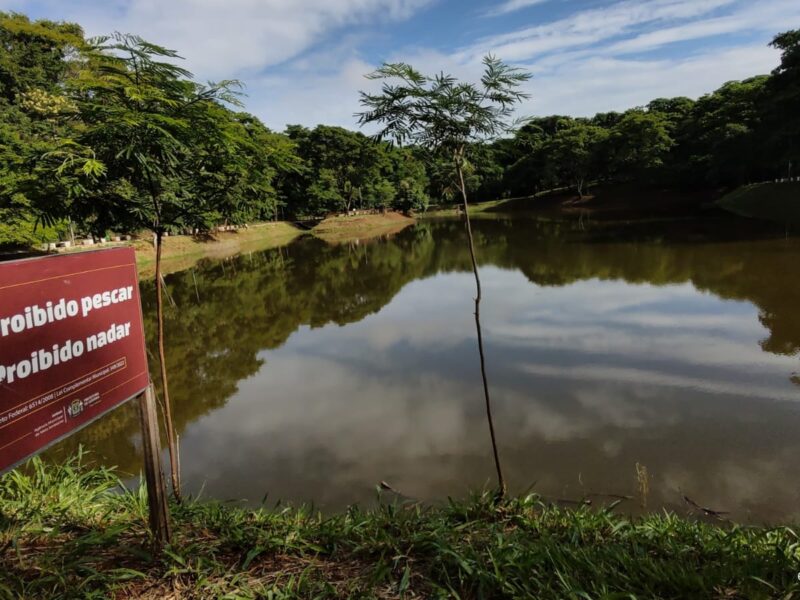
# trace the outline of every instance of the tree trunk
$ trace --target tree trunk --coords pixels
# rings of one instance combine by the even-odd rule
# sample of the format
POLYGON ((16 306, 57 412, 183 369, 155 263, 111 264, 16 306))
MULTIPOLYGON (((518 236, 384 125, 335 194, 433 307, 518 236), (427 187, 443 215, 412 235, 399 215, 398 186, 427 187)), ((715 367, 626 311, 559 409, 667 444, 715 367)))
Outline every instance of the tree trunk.
POLYGON ((173 494, 177 501, 181 501, 181 493, 180 472, 177 441, 173 421, 168 389, 168 381, 165 361, 164 338, 163 306, 162 295, 163 280, 161 272, 162 242, 162 232, 159 227, 156 232, 156 271, 155 275, 156 285, 157 331, 157 338, 162 388, 163 408, 166 424, 173 494))
POLYGON ((506 493, 506 486, 503 474, 497 445, 492 413, 488 382, 485 365, 485 359, 480 318, 480 305, 482 298, 482 291, 468 209, 468 202, 462 168, 458 159, 455 165, 458 173, 463 202, 465 223, 473 271, 476 285, 475 308, 474 312, 478 345, 487 419, 490 433, 493 455, 498 479, 499 497, 503 498, 506 493))

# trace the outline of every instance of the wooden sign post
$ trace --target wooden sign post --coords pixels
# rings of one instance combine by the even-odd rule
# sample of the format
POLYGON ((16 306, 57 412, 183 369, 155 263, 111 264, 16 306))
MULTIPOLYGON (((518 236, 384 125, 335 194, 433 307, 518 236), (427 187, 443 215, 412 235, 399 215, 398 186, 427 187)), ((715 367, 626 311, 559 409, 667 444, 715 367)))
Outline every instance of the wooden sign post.
POLYGON ((143 437, 144 469, 150 508, 150 523, 157 546, 162 547, 171 540, 165 483, 160 464, 160 442, 154 395, 148 371, 141 307, 134 250, 130 247, 4 262, 0 263, 0 474, 86 426, 134 397, 139 398, 143 437))
POLYGON ((171 531, 165 482, 160 459, 161 452, 155 394, 151 383, 139 397, 139 406, 142 430, 145 477, 148 495, 149 515, 149 522, 157 551, 171 542, 171 531))

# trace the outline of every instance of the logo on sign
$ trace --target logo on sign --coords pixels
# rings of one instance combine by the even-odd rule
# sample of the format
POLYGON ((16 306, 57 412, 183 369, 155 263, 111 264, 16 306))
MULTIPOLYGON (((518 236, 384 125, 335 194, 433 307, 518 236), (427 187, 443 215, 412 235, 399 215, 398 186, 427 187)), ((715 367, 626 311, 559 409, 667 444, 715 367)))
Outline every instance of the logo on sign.
POLYGON ((84 406, 82 399, 74 399, 70 404, 67 410, 68 414, 71 418, 75 418, 79 416, 83 412, 84 406))

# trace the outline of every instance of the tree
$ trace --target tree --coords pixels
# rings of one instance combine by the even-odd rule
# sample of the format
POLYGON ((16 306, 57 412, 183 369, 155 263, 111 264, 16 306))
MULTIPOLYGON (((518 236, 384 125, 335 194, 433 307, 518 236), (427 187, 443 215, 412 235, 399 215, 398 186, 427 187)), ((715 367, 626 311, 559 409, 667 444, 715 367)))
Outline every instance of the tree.
POLYGON ((32 22, 25 15, 0 13, 0 159, 0 245, 27 245, 46 238, 56 231, 61 217, 67 217, 71 195, 86 179, 87 175, 66 165, 62 169, 58 155, 71 136, 74 123, 69 117, 74 114, 74 105, 63 95, 63 87, 76 73, 79 52, 85 45, 81 28, 75 24, 41 20, 32 22))
POLYGON ((712 93, 704 95, 694 105, 686 128, 679 133, 683 148, 688 148, 705 181, 715 184, 738 184, 760 179, 762 168, 762 139, 761 110, 767 79, 764 75, 741 81, 728 82, 712 93))
POLYGON ((781 63, 773 72, 767 84, 769 99, 767 103, 766 117, 770 123, 770 138, 771 154, 779 165, 779 176, 796 176, 800 168, 800 105, 800 29, 788 31, 777 35, 770 44, 781 51, 781 63))
POLYGON ((394 150, 385 143, 380 143, 361 134, 338 127, 320 125, 311 130, 298 126, 290 126, 285 133, 296 146, 296 153, 303 165, 292 175, 286 177, 282 183, 288 200, 290 212, 298 216, 321 216, 333 212, 342 212, 357 208, 386 209, 397 204, 407 202, 407 196, 399 193, 401 174, 398 170, 399 158, 394 150))
POLYGON ((611 131, 610 140, 612 147, 614 166, 618 171, 628 177, 639 177, 646 171, 662 165, 663 160, 673 143, 669 135, 666 120, 659 114, 635 109, 626 112, 622 118, 615 125, 611 131))
POLYGON ((98 38, 86 56, 87 68, 70 88, 70 94, 78 109, 84 127, 76 141, 91 152, 103 166, 104 176, 97 184, 80 195, 82 217, 93 215, 101 222, 131 223, 153 230, 155 238, 156 266, 155 277, 161 381, 174 493, 180 499, 180 479, 177 444, 170 403, 164 348, 161 259, 163 235, 171 228, 204 226, 209 223, 217 207, 208 199, 188 193, 187 183, 198 177, 198 139, 227 141, 226 131, 218 126, 219 120, 208 116, 218 111, 218 101, 237 102, 233 92, 239 83, 226 81, 216 85, 202 86, 192 82, 190 72, 168 61, 179 57, 175 52, 150 43, 134 35, 115 34, 109 38, 98 38))
POLYGON ((672 129, 687 117, 692 109, 695 103, 692 99, 685 97, 675 97, 671 98, 658 98, 648 103, 647 107, 647 111, 651 113, 661 113, 666 119, 672 129))
POLYGON ((34 89, 54 92, 59 84, 67 78, 68 72, 78 65, 77 59, 79 52, 85 45, 82 28, 78 25, 71 23, 59 23, 46 20, 30 21, 28 17, 20 14, 11 14, 0 12, 0 97, 10 103, 16 102, 19 95, 34 89))
POLYGON ((546 179, 552 170, 548 168, 549 160, 544 150, 545 144, 552 134, 547 131, 547 124, 543 119, 533 118, 518 130, 511 142, 511 148, 508 152, 507 166, 504 184, 512 196, 528 196, 537 192, 547 184, 546 179))
POLYGON ((396 148, 389 154, 392 162, 392 177, 396 190, 394 201, 394 206, 405 213, 416 212, 424 212, 429 204, 429 198, 427 192, 427 188, 429 184, 429 179, 423 162, 417 158, 412 150, 404 148, 396 148))
POLYGON ((200 198, 213 212, 208 216, 213 222, 240 223, 271 220, 277 216, 279 200, 275 182, 279 169, 292 169, 294 157, 282 136, 273 133, 257 118, 246 113, 235 113, 220 104, 207 103, 208 110, 199 113, 187 144, 193 151, 187 156, 188 164, 183 169, 193 177, 184 177, 184 190, 195 200, 200 198))
POLYGON ((360 93, 361 101, 366 110, 358 115, 360 124, 378 123, 383 127, 377 137, 391 139, 400 144, 409 143, 424 149, 434 155, 443 155, 450 160, 456 175, 455 185, 462 197, 466 230, 476 287, 475 306, 475 319, 485 402, 500 495, 504 495, 506 489, 495 438, 480 321, 481 286, 469 214, 468 195, 464 175, 469 163, 468 151, 472 145, 511 131, 513 125, 510 121, 515 105, 529 96, 518 88, 530 78, 530 74, 509 66, 489 54, 483 61, 485 69, 480 85, 460 82, 450 75, 440 74, 432 77, 426 76, 404 63, 386 64, 366 77, 376 80, 384 80, 380 94, 360 93))
POLYGON ((581 199, 584 195, 584 187, 591 176, 597 175, 601 161, 601 153, 605 149, 603 145, 609 136, 608 131, 600 127, 588 124, 581 120, 572 120, 565 123, 545 145, 544 150, 551 162, 560 172, 565 180, 569 181, 581 199))

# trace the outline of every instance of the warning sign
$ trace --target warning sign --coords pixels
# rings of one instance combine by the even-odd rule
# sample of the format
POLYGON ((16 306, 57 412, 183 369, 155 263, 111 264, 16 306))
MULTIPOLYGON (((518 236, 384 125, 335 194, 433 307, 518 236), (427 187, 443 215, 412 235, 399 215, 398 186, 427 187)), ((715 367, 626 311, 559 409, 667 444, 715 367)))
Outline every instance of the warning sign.
POLYGON ((149 384, 135 256, 132 248, 114 249, 0 263, 0 472, 10 468, 142 392, 149 384))

